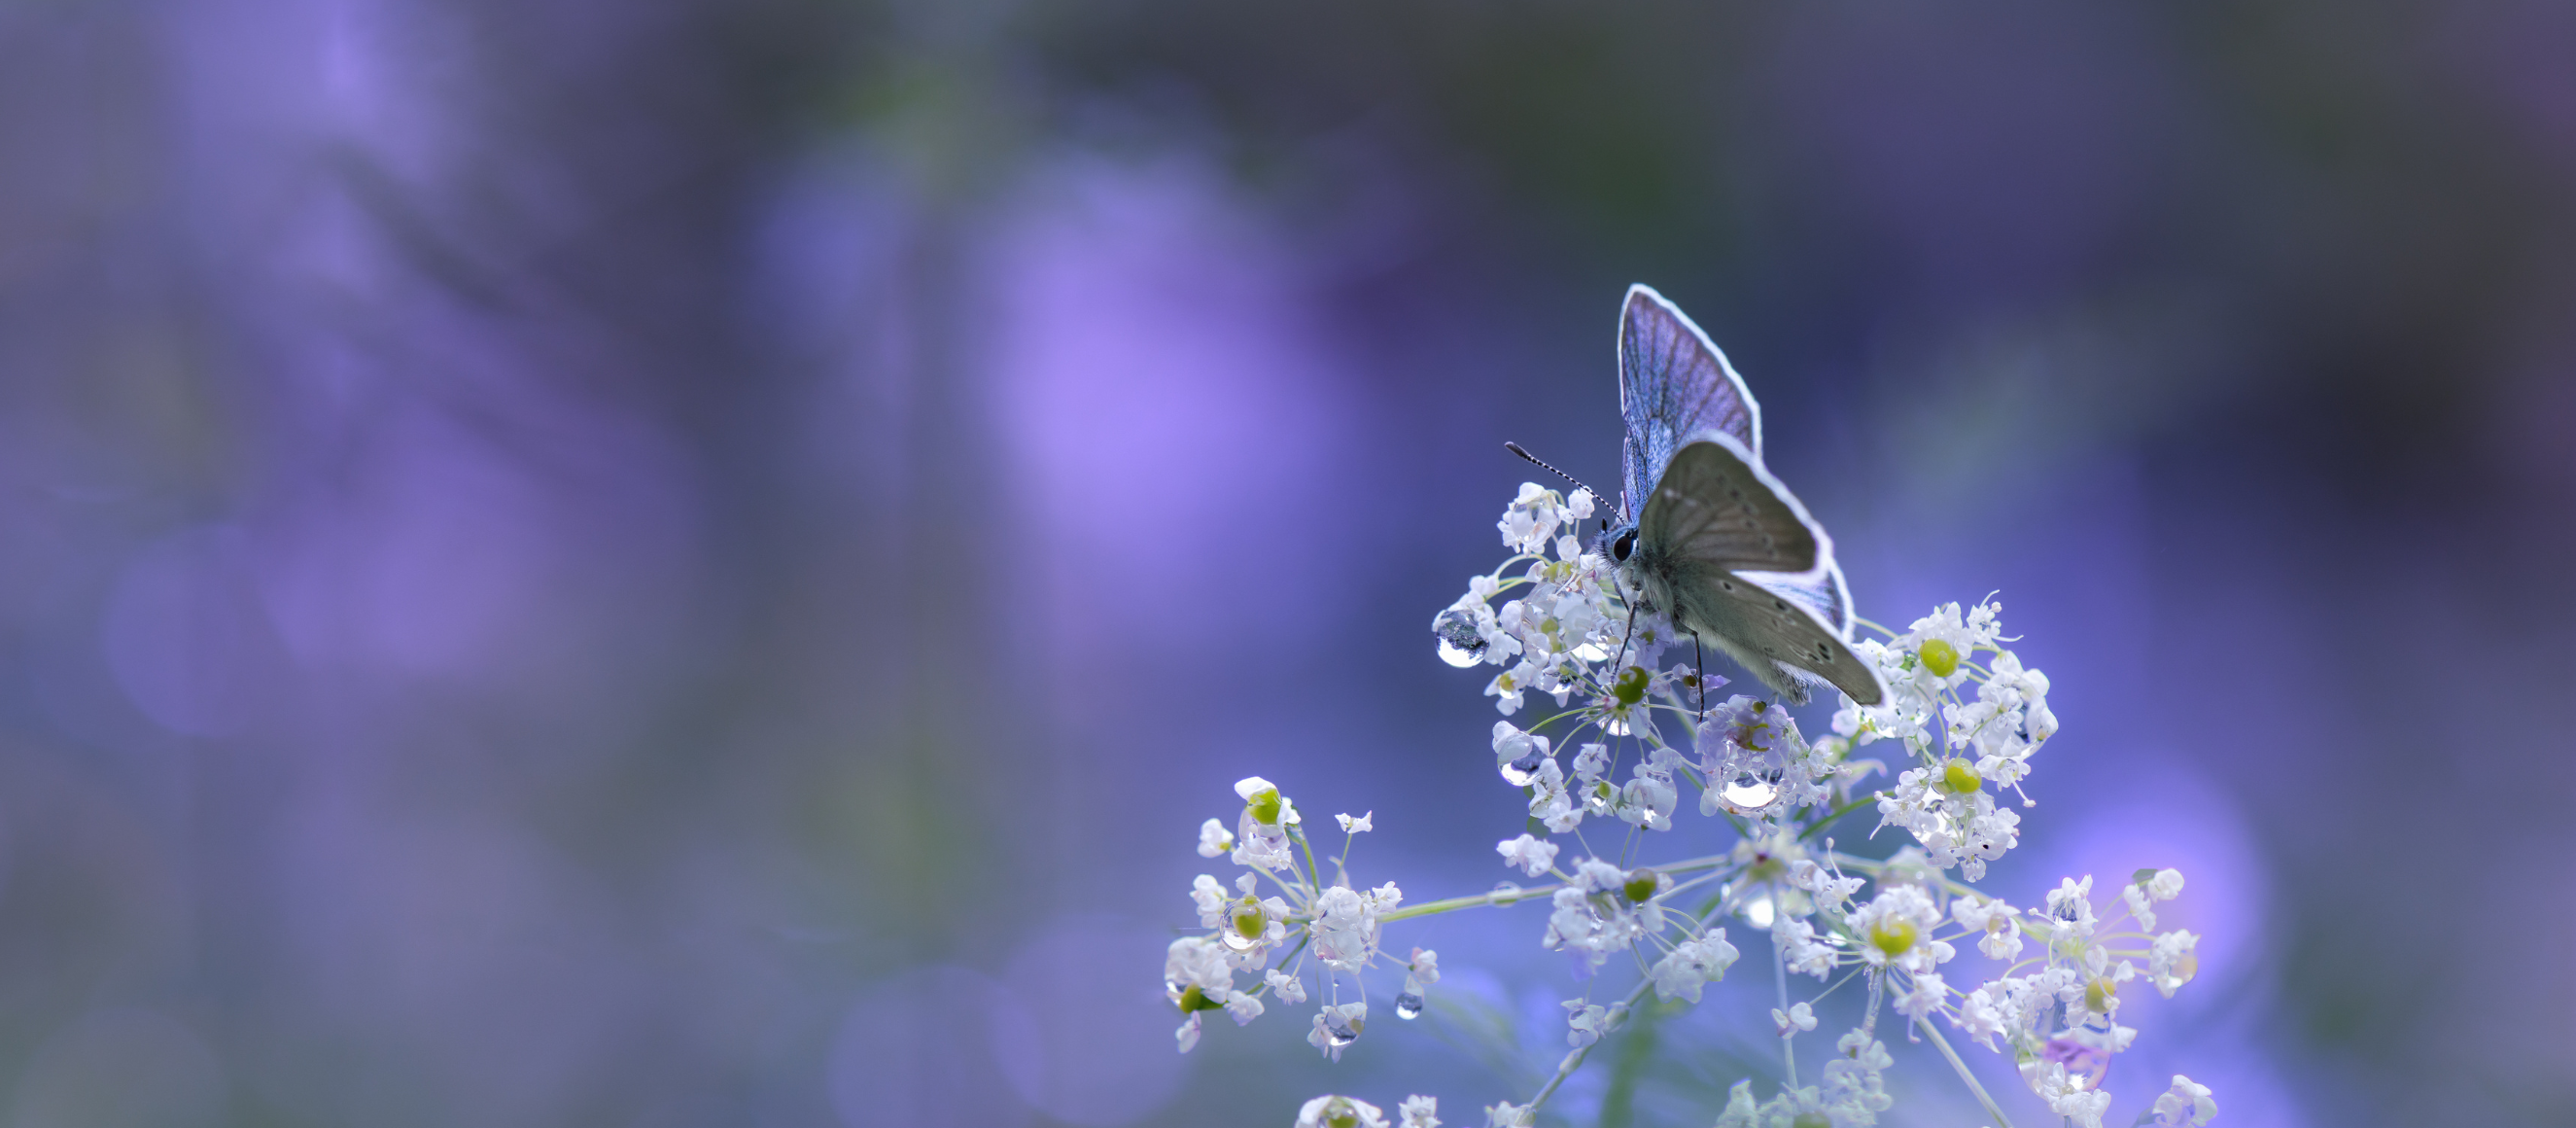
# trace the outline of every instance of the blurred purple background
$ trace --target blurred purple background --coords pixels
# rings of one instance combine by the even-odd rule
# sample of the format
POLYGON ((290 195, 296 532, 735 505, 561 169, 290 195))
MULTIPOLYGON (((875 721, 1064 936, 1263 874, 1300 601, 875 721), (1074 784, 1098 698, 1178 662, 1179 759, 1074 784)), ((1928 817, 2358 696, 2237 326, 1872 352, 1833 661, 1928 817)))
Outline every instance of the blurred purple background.
MULTIPOLYGON (((2027 901, 2061 875, 2183 867, 2182 924, 2207 934, 2199 982, 2134 1009, 2143 1047, 2111 1074, 2122 1124, 2177 1070, 2214 1085, 2228 1125, 2576 1122, 2576 757, 2561 719, 2576 606, 2576 19, 2555 3, 1544 3, 850 3, 9 0, 0 14, 0 1107, 13 1125, 1285 1125, 1308 1095, 1437 1093, 1458 1125, 1561 1052, 1565 965, 1538 952, 1539 910, 1443 917, 1396 941, 1441 949, 1445 998, 1527 1018, 1517 1067, 1462 1049, 1455 1012, 1379 1026, 1337 1067, 1315 1060, 1294 1007, 1175 1057, 1155 970, 1196 872, 1193 833, 1247 773, 1275 779, 1315 818, 1375 810, 1354 871, 1422 898, 1488 888, 1521 814, 1487 760, 1484 679, 1435 662, 1425 624, 1499 553, 1491 522, 1529 469, 1500 453, 1507 437, 1596 482, 1616 478, 1612 322, 1629 281, 1660 286, 1723 343, 1765 403, 1772 463, 1837 535, 1863 614, 1892 624, 1996 588, 2065 725, 2036 774, 2024 849, 1989 884, 2027 901)), ((1577 1123, 1707 1124, 1734 1077, 1766 1068, 1762 985, 1734 983, 1551 1106, 1577 1123)), ((1977 1123, 1957 1085, 1902 1046, 1895 1123, 1977 1123)))

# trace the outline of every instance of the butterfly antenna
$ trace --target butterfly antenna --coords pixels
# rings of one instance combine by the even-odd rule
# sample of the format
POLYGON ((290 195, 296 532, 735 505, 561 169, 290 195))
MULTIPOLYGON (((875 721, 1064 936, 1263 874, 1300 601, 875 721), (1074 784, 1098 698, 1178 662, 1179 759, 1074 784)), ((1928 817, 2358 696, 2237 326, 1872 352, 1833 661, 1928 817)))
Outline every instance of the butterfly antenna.
POLYGON ((1568 481, 1579 489, 1593 494, 1596 499, 1600 499, 1601 495, 1569 474, 1538 458, 1514 442, 1507 441, 1504 445, 1507 451, 1568 481))

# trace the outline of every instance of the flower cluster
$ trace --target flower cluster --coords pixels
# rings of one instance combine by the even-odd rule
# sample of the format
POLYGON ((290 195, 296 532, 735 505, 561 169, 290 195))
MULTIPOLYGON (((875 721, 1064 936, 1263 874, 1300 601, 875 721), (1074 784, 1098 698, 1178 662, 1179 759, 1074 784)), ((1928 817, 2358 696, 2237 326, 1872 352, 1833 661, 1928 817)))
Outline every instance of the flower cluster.
POLYGON ((1313 1017, 1308 1042, 1334 1061, 1365 1029, 1369 1010, 1362 972, 1387 961, 1405 968, 1404 986, 1393 1003, 1398 1017, 1411 1020, 1422 1012, 1425 990, 1439 979, 1436 952, 1418 948, 1399 960, 1380 951, 1380 927, 1403 902, 1403 892, 1392 882, 1368 890, 1349 887, 1345 865, 1351 839, 1372 829, 1372 815, 1336 817, 1346 840, 1331 883, 1324 880, 1294 804, 1266 779, 1251 776, 1234 787, 1244 805, 1232 832, 1221 819, 1208 819, 1200 829, 1199 852, 1203 858, 1226 856, 1243 869, 1230 887, 1208 873, 1196 876, 1191 893, 1205 934, 1184 936, 1169 945, 1165 976, 1167 995, 1185 1017, 1176 1035, 1182 1053, 1194 1048, 1202 1032, 1202 1012, 1221 1009, 1242 1026, 1265 1013, 1264 997, 1292 1006, 1306 1002, 1308 972, 1320 979, 1322 1003, 1313 1017), (1357 997, 1342 1001, 1342 986, 1347 980, 1357 997), (1258 979, 1237 989, 1237 974, 1258 979))
MULTIPOLYGON (((2070 879, 2025 910, 1975 888, 1990 864, 2017 845, 2035 755, 2057 732, 2046 676, 2011 651, 1996 601, 1942 605, 1901 632, 1876 627, 1853 647, 1890 689, 1875 707, 1841 698, 1827 734, 1813 739, 1778 701, 1726 695, 1664 617, 1624 596, 1635 585, 1571 532, 1594 513, 1594 499, 1525 484, 1497 524, 1510 556, 1433 619, 1438 655, 1455 667, 1497 666, 1485 690, 1503 715, 1489 734, 1495 769, 1532 825, 1494 848, 1504 866, 1540 884, 1407 906, 1393 883, 1366 889, 1347 876, 1348 837, 1369 829, 1369 817, 1340 816, 1345 848, 1326 878, 1292 803, 1259 777, 1237 784, 1242 814, 1201 827, 1200 854, 1244 867, 1230 885, 1203 874, 1192 889, 1202 930, 1171 945, 1166 978, 1188 1049, 1209 1009, 1248 1023, 1272 1003, 1319 1002, 1308 1042, 1335 1059, 1364 1029, 1371 968, 1403 968, 1396 1014, 1413 1019, 1439 974, 1434 953, 1389 954, 1382 930, 1409 917, 1544 900, 1539 946, 1572 956, 1585 990, 1565 1001, 1567 1054, 1530 1101, 1487 1106, 1489 1126, 1523 1125, 1646 997, 1694 1004, 1744 956, 1737 944, 1766 940, 1783 1068, 1766 1099, 1749 1077, 1728 1091, 1720 1128, 1871 1125, 1893 1102, 1883 1083, 1896 1023, 1907 1042, 1933 1041, 1999 1125, 2009 1121, 1953 1053, 1941 1030, 2009 1057, 2050 1113, 2082 1128, 2101 1128, 2113 1097, 2101 1086, 2109 1063, 2138 1033, 2118 1020, 2123 990, 2141 979, 2168 996, 2193 977, 2195 934, 2156 930, 2156 910, 2184 888, 2176 870, 2143 870, 2097 899, 2092 878, 2070 879), (1867 1000, 1809 1082, 1802 1084, 1794 1044, 1819 1027, 1818 1001, 1855 982, 1867 1000), (1846 815, 1871 807, 1908 840, 1878 858, 1840 849, 1829 833, 1846 815), (1646 849, 1687 823, 1731 838, 1722 852, 1650 863, 1646 849), (1956 961, 1968 951, 2005 966, 1991 977, 1964 972, 1956 961), (1823 985, 1809 999, 1789 997, 1795 976, 1823 985), (1604 986, 1626 965, 1639 971, 1624 991, 1604 986), (1555 709, 1520 723, 1534 696, 1555 709), (1591 841, 1607 819, 1606 851, 1591 841)), ((2200 1125, 2216 1113, 2208 1089, 2178 1075, 2140 1122, 2200 1125)), ((1306 1104, 1298 1124, 1383 1125, 1376 1105, 1333 1095, 1306 1104)), ((1433 1123, 1427 1096, 1404 1104, 1405 1124, 1433 1123)))

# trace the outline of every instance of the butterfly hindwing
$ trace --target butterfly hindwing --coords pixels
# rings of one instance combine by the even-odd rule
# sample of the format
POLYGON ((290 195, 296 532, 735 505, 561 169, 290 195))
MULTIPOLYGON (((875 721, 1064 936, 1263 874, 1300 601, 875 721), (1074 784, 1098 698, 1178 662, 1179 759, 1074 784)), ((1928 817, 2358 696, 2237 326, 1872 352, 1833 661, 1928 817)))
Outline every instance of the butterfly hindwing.
POLYGON ((1885 692, 1875 673, 1813 609, 1784 593, 1735 577, 1700 575, 1673 584, 1672 596, 1682 617, 1706 633, 1741 664, 1796 704, 1807 700, 1803 677, 1821 678, 1865 706, 1883 701, 1885 692))
POLYGON ((1623 308, 1619 345, 1622 414, 1626 430, 1623 452, 1624 518, 1637 520, 1659 473, 1690 437, 1706 430, 1733 436, 1759 463, 1762 443, 1759 405, 1721 352, 1690 319, 1650 287, 1635 284, 1629 291, 1623 308))

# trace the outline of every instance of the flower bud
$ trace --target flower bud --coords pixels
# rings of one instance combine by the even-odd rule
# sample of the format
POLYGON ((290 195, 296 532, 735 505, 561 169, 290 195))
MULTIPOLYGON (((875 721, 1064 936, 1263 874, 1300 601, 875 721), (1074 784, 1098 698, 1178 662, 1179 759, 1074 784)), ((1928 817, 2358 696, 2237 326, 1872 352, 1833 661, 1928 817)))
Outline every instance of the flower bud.
POLYGON ((1919 654, 1924 667, 1938 677, 1947 678, 1956 672, 1962 657, 1953 645, 1946 640, 1935 638, 1924 641, 1919 648, 1919 654))
POLYGON ((1628 874, 1622 887, 1622 893, 1630 902, 1641 903, 1651 898, 1657 891, 1659 882, 1656 873, 1650 869, 1638 869, 1628 874))

